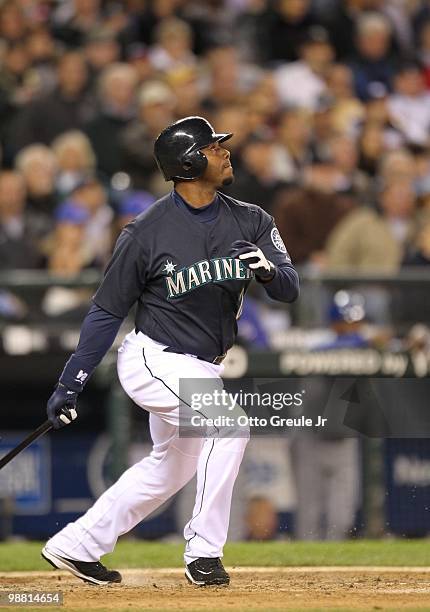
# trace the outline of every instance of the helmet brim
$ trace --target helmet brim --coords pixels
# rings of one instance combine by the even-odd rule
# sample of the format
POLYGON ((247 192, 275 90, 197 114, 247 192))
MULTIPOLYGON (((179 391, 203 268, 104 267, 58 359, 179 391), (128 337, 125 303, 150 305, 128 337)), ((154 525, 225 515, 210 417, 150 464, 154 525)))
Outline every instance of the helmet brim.
POLYGON ((233 133, 215 134, 217 133, 215 133, 207 144, 204 145, 199 147, 198 150, 204 149, 214 143, 219 142, 224 142, 231 138, 233 135, 233 133))
POLYGON ((216 141, 221 142, 223 142, 230 139, 233 135, 233 133, 227 133, 223 134, 215 134, 216 141))

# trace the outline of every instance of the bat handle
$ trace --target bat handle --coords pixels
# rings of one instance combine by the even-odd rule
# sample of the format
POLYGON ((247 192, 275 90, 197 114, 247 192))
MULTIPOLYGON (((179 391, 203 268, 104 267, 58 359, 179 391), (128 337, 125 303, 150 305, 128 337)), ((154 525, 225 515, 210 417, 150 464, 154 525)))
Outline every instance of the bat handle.
POLYGON ((30 434, 20 443, 0 460, 0 470, 6 465, 16 456, 34 441, 41 436, 48 432, 52 427, 51 421, 47 420, 30 434))

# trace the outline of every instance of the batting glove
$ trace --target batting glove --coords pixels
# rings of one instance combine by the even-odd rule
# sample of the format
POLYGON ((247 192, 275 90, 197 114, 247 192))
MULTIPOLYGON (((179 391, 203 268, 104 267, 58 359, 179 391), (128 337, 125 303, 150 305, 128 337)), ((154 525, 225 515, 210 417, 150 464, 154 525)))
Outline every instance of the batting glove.
POLYGON ((61 383, 58 383, 56 389, 49 399, 47 405, 47 412, 48 420, 51 422, 54 429, 58 429, 67 425, 77 418, 76 404, 78 393, 70 390, 61 383))
POLYGON ((264 254, 259 247, 252 243, 244 240, 236 240, 231 247, 230 256, 234 258, 238 258, 246 267, 253 271, 258 280, 265 282, 272 280, 275 274, 275 267, 273 263, 266 259, 264 254))

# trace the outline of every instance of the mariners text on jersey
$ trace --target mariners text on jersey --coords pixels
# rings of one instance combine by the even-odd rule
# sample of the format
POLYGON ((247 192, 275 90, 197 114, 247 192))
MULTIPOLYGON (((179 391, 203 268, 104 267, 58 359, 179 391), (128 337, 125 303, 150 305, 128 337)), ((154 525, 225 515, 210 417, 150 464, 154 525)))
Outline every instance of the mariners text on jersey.
POLYGON ((252 279, 253 273, 244 266, 240 260, 229 257, 222 257, 209 260, 204 260, 182 269, 176 272, 172 269, 175 265, 171 262, 167 262, 165 269, 166 273, 171 275, 166 277, 166 284, 169 298, 174 298, 199 287, 209 282, 231 280, 235 279, 242 280, 252 279))

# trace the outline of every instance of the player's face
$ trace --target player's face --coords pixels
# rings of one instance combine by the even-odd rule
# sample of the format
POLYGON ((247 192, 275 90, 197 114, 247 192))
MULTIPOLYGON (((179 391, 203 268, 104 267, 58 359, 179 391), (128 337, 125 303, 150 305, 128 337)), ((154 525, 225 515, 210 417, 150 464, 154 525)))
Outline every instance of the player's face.
POLYGON ((201 150, 208 160, 208 165, 203 176, 205 180, 213 184, 217 188, 231 184, 234 178, 233 169, 230 162, 230 152, 218 142, 216 142, 201 150))

